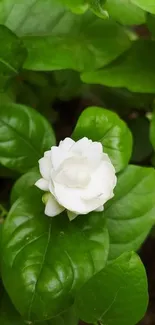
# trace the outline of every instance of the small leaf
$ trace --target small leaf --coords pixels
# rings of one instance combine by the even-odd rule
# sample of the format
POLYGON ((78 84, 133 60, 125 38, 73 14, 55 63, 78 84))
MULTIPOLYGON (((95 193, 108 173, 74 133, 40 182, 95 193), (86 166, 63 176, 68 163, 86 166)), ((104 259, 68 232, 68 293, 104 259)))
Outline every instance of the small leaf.
POLYGON ((54 218, 50 218, 44 215, 44 206, 41 199, 42 193, 36 188, 32 187, 25 196, 18 199, 13 206, 4 224, 2 236, 2 253, 3 257, 2 264, 2 272, 3 282, 8 293, 17 309, 26 320, 35 320, 42 321, 56 316, 67 309, 73 304, 75 293, 87 280, 104 267, 108 256, 109 248, 109 239, 107 229, 105 225, 105 219, 97 212, 86 216, 82 216, 71 222, 69 221, 66 212, 54 218))
POLYGON ((6 82, 8 82, 9 78, 11 78, 17 75, 24 62, 26 58, 27 52, 21 40, 19 40, 17 36, 10 31, 9 29, 4 26, 0 25, 0 77, 0 89, 4 89, 2 88, 4 87, 6 82))
POLYGON ((73 0, 75 1, 69 0, 61 0, 61 2, 71 10, 72 10, 72 12, 77 14, 81 14, 85 13, 85 12, 88 8, 89 6, 87 2, 88 1, 82 0, 73 0))
POLYGON ((29 189, 30 187, 34 185, 36 181, 40 178, 40 173, 37 167, 34 168, 23 175, 16 181, 12 189, 11 194, 11 204, 13 204, 19 197, 24 195, 29 189))
POLYGON ((131 2, 135 4, 144 10, 146 10, 148 12, 155 14, 155 1, 153 0, 146 0, 148 1, 144 0, 131 0, 131 2))
POLYGON ((100 324, 113 325, 135 325, 143 316, 145 314, 148 302, 148 294, 146 273, 143 265, 139 257, 134 252, 124 254, 98 273, 85 284, 78 293, 76 300, 76 305, 81 319, 88 323, 94 323, 98 321, 100 324))
POLYGON ((99 17, 104 19, 109 18, 109 15, 107 11, 103 9, 105 8, 103 6, 106 0, 88 0, 88 1, 90 5, 90 9, 99 17))
POLYGON ((155 172, 154 168, 148 168, 130 165, 118 177, 118 181, 115 190, 115 195, 113 199, 109 201, 106 205, 104 214, 107 219, 110 238, 110 253, 109 258, 112 259, 117 257, 121 254, 127 251, 134 250, 138 250, 146 238, 150 231, 155 221, 155 172))
POLYGON ((99 71, 90 72, 82 74, 82 80, 87 83, 98 84, 105 85, 111 87, 125 87, 130 90, 134 92, 149 93, 155 93, 155 59, 154 61, 155 53, 155 41, 151 40, 139 40, 133 42, 132 48, 127 51, 123 56, 103 69, 97 70, 99 71))
POLYGON ((0 163, 6 167, 7 167, 21 173, 27 172, 29 169, 37 165, 38 161, 46 150, 50 149, 51 146, 55 144, 55 136, 53 131, 50 125, 46 119, 37 112, 31 108, 22 105, 14 104, 9 104, 7 105, 1 105, 0 114, 0 163))
POLYGON ((143 10, 132 3, 131 1, 127 0, 118 0, 120 1, 114 0, 107 0, 104 6, 104 7, 108 12, 110 17, 111 17, 122 24, 127 25, 139 25, 145 23, 146 18, 146 14, 143 10))
POLYGON ((94 141, 99 141, 102 143, 104 152, 108 153, 109 156, 117 172, 121 170, 126 167, 130 158, 132 150, 132 137, 130 131, 124 122, 120 119, 118 115, 108 110, 98 107, 89 107, 83 111, 79 118, 76 126, 73 132, 72 136, 75 141, 81 138, 86 136, 94 141))

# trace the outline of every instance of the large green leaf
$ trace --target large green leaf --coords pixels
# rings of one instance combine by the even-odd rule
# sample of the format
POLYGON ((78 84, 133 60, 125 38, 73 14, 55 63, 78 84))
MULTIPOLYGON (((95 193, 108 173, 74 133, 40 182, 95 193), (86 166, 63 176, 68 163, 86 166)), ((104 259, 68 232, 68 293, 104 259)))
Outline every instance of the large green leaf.
POLYGON ((12 189, 11 194, 11 203, 13 204, 19 197, 24 195, 29 189, 30 187, 34 185, 36 181, 40 178, 40 173, 38 167, 35 167, 20 177, 15 183, 12 189))
POLYGON ((121 173, 118 178, 118 182, 115 190, 115 194, 114 198, 107 203, 104 214, 107 218, 108 223, 108 227, 110 238, 110 258, 116 258, 121 254, 126 251, 135 250, 139 249, 142 244, 149 233, 155 221, 155 170, 152 168, 148 168, 136 166, 131 166, 126 167, 126 170, 121 173))
POLYGON ((127 25, 131 25, 135 24, 139 25, 145 23, 145 12, 140 8, 135 5, 128 0, 107 0, 104 6, 104 7, 108 12, 110 16, 111 17, 117 21, 123 24, 127 25))
POLYGON ((109 65, 103 69, 97 71, 85 73, 82 76, 82 80, 87 83, 98 84, 106 85, 112 87, 125 87, 132 91, 136 92, 149 93, 155 93, 155 59, 154 61, 155 53, 155 41, 147 40, 139 40, 134 42, 132 48, 128 51, 120 58, 113 63, 109 65))
POLYGON ((27 1, 20 0, 16 1, 12 0, 0 0, 0 24, 3 24, 12 30, 16 32, 16 34, 20 36, 30 34, 36 35, 49 33, 55 28, 54 25, 59 25, 60 21, 58 21, 62 18, 66 11, 66 9, 56 0, 42 0, 38 1, 34 0, 25 0, 27 1), (58 18, 59 15, 59 19, 58 18))
MULTIPOLYGON (((86 71, 95 69, 104 66, 113 60, 129 48, 130 42, 127 35, 122 27, 112 20, 103 20, 95 17, 91 12, 88 12, 81 16, 75 16, 71 13, 66 13, 61 20, 61 22, 53 31, 50 35, 46 36, 28 36, 23 39, 28 52, 28 56, 25 62, 24 67, 31 70, 48 70, 71 69, 81 71, 86 71)), ((59 16, 57 15, 56 21, 59 16)))
MULTIPOLYGON (((25 325, 26 323, 22 318, 13 305, 10 300, 7 294, 4 291, 0 304, 0 324, 3 325, 25 325)), ((62 314, 49 320, 37 323, 39 324, 37 325, 76 325, 78 324, 78 320, 76 315, 75 308, 71 308, 62 314)))
POLYGON ((44 206, 41 199, 42 193, 33 187, 25 196, 18 199, 13 206, 5 222, 2 237, 2 275, 4 284, 13 302, 18 310, 26 320, 44 320, 56 316, 73 304, 75 293, 87 280, 104 267, 108 256, 109 248, 109 238, 104 218, 97 212, 93 214, 76 218, 74 222, 69 221, 66 212, 54 218, 50 218, 44 215, 44 206))
POLYGON ((108 266, 98 273, 83 286, 79 292, 76 301, 77 308, 81 319, 89 323, 112 325, 135 325, 143 316, 145 314, 148 302, 147 279, 144 267, 138 256, 132 252, 124 254, 108 266))
POLYGON ((23 45, 22 41, 18 39, 18 37, 14 34, 9 29, 4 26, 0 25, 0 89, 2 89, 7 81, 18 74, 19 70, 22 66, 26 58, 27 52, 23 45))
MULTIPOLYGON (((113 60, 127 49, 130 45, 129 39, 123 28, 115 22, 108 20, 104 20, 97 18, 90 11, 83 15, 75 15, 64 7, 60 1, 54 0, 28 0, 24 2, 20 0, 16 3, 12 0, 0 0, 0 23, 4 24, 20 36, 31 36, 25 38, 25 44, 27 47, 29 54, 28 58, 25 64, 25 68, 36 70, 54 70, 61 69, 88 70, 103 66, 113 60)), ((98 0, 89 0, 89 5, 93 7, 97 7, 97 3, 100 5, 98 0)), ((73 1, 67 0, 61 0, 70 3, 74 6, 73 1)))
POLYGON ((86 136, 94 141, 99 141, 102 143, 104 152, 108 153, 109 156, 117 172, 121 170, 126 167, 130 158, 132 150, 132 138, 131 133, 126 124, 121 120, 117 114, 108 110, 98 107, 89 107, 83 111, 79 118, 76 126, 73 132, 72 136, 75 141, 81 138, 86 136))
POLYGON ((131 2, 135 4, 144 10, 145 10, 154 14, 155 14, 155 1, 153 0, 131 0, 131 2))
POLYGON ((4 293, 1 300, 0 305, 0 324, 5 325, 23 325, 25 324, 20 315, 16 310, 12 304, 9 298, 6 293, 4 293))
POLYGON ((46 119, 37 112, 31 108, 22 105, 12 104, 6 105, 1 105, 0 112, 0 163, 6 167, 17 171, 23 173, 27 171, 31 168, 37 165, 38 159, 42 157, 44 151, 48 150, 51 146, 55 144, 55 136, 53 131, 50 125, 46 119))

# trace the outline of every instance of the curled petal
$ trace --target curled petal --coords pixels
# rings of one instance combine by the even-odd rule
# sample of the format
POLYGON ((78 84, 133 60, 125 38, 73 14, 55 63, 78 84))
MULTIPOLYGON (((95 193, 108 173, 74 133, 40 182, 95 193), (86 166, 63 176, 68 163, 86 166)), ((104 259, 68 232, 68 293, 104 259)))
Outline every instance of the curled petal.
POLYGON ((66 187, 61 184, 54 182, 55 196, 59 203, 59 204, 63 206, 68 210, 75 213, 76 214, 86 214, 97 209, 97 208, 105 203, 105 198, 102 196, 96 198, 92 200, 84 200, 82 197, 82 193, 81 189, 73 188, 66 187))
POLYGON ((39 179, 35 184, 35 186, 36 186, 42 190, 44 191, 48 191, 49 189, 49 182, 43 178, 39 179))
POLYGON ((99 196, 102 195, 105 197, 105 201, 104 203, 109 199, 111 195, 111 191, 112 191, 116 184, 116 181, 115 170, 113 166, 110 162, 105 160, 106 161, 102 161, 102 162, 93 174, 92 173, 91 181, 88 186, 83 193, 82 197, 84 198, 82 199, 89 200, 94 199, 99 196))
POLYGON ((104 206, 102 205, 100 206, 96 209, 95 210, 96 212, 100 212, 104 211, 104 206))
POLYGON ((48 194, 48 199, 46 203, 45 210, 45 214, 50 217, 53 217, 59 214, 63 211, 64 211, 64 207, 63 207, 57 202, 52 194, 48 194))
POLYGON ((51 149, 51 156, 52 164, 54 169, 57 170, 59 167, 63 162, 63 161, 71 156, 68 151, 61 150, 59 147, 53 146, 51 149))
POLYGON ((71 151, 77 154, 80 154, 85 153, 86 149, 87 151, 88 149, 92 143, 92 140, 90 140, 86 137, 83 138, 76 142, 75 143, 71 148, 71 151))
POLYGON ((70 138, 66 137, 68 138, 66 138, 62 141, 60 141, 59 146, 59 148, 66 151, 70 150, 70 149, 75 143, 75 141, 70 138))
POLYGON ((40 172, 43 178, 46 178, 44 179, 49 180, 52 167, 52 163, 50 158, 46 156, 42 158, 39 161, 39 166, 40 172))

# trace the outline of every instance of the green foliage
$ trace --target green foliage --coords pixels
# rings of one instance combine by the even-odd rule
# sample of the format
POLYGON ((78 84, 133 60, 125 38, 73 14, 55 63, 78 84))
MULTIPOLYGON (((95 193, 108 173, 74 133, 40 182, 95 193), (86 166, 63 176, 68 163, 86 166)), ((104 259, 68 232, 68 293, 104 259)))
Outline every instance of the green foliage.
POLYGON ((139 258, 135 253, 131 252, 132 253, 127 253, 121 256, 108 266, 99 272, 84 285, 79 292, 76 299, 76 304, 81 318, 88 323, 96 323, 98 320, 100 324, 114 325, 132 325, 136 324, 146 311, 148 302, 147 289, 147 280, 145 270, 142 263, 139 258))
POLYGON ((93 14, 89 12, 84 15, 75 17, 72 13, 65 12, 61 21, 61 25, 59 22, 61 11, 57 11, 54 17, 57 22, 58 19, 58 27, 53 30, 48 36, 28 36, 23 38, 23 40, 28 52, 28 56, 24 65, 26 69, 42 71, 50 71, 62 69, 71 69, 79 71, 87 70, 99 68, 109 63, 130 47, 130 41, 127 34, 119 24, 111 20, 105 20, 97 19, 93 14), (120 44, 120 37, 122 41, 120 44))
POLYGON ((109 248, 109 239, 107 229, 105 225, 105 219, 100 217, 97 213, 92 216, 80 217, 73 222, 69 222, 66 214, 64 213, 55 218, 47 218, 42 211, 44 207, 41 201, 41 193, 36 188, 32 188, 27 194, 15 202, 4 225, 3 231, 2 244, 3 257, 2 266, 2 275, 5 286, 12 300, 16 307, 26 320, 43 320, 51 318, 61 313, 71 306, 76 292, 92 275, 103 268, 107 260, 109 248))
POLYGON ((3 88, 3 87, 8 80, 13 77, 17 75, 24 62, 26 58, 27 52, 23 45, 22 41, 16 37, 16 35, 12 33, 9 29, 2 25, 0 25, 0 45, 1 43, 0 50, 0 92, 3 88))
POLYGON ((25 106, 14 104, 9 104, 7 105, 2 105, 0 111, 0 163, 3 165, 21 173, 24 173, 37 164, 39 158, 41 158, 45 150, 49 150, 51 146, 55 144, 55 137, 54 133, 52 129, 46 120, 39 113, 32 109, 25 106))
MULTIPOLYGON (((1 254, 0 267, 1 271, 0 296, 0 325, 78 325, 79 319, 95 325, 135 325, 145 313, 148 299, 146 275, 142 263, 134 251, 139 251, 155 223, 155 169, 155 124, 155 0, 0 0, 0 185, 0 250, 1 254), (66 210, 54 218, 50 218, 45 215, 42 200, 42 192, 33 185, 40 177, 44 177, 45 192, 50 189, 52 201, 54 195, 53 184, 55 169, 53 160, 58 160, 60 171, 62 159, 66 153, 64 147, 60 154, 56 151, 48 167, 48 161, 41 176, 38 167, 38 162, 51 147, 56 145, 56 136, 58 141, 70 136, 76 141, 84 137, 100 142, 116 170, 117 184, 102 212, 93 211, 86 215, 80 215, 70 223, 66 210), (135 167, 132 163, 140 164, 135 167), (48 168, 50 173, 47 178, 48 168)), ((91 153, 91 167, 100 157, 95 148, 91 153)), ((77 202, 76 197, 80 187, 72 188, 72 183, 69 190, 74 192, 70 199, 77 202)), ((73 170, 74 178, 83 178, 83 173, 73 170)), ((89 179, 93 180, 93 169, 89 179)), ((100 203, 101 194, 96 197, 100 203)), ((112 182, 109 175, 108 184, 112 182)), ((95 185, 90 192, 97 189, 95 185)), ((55 195, 58 204, 60 199, 55 195)))
POLYGON ((106 206, 105 211, 105 215, 108 220, 108 227, 110 238, 110 253, 109 257, 114 258, 118 257, 122 252, 133 250, 138 250, 144 241, 153 225, 155 221, 155 204, 154 200, 155 190, 155 170, 152 168, 148 168, 136 166, 129 166, 119 175, 114 197, 106 206))
POLYGON ((127 25, 139 25, 145 23, 145 12, 140 8, 135 5, 130 1, 126 0, 118 0, 120 1, 114 0, 107 0, 104 6, 104 7, 108 12, 111 17, 122 24, 127 25))
POLYGON ((140 40, 133 42, 132 48, 128 51, 120 58, 113 63, 103 69, 98 70, 93 72, 90 72, 82 74, 82 80, 87 83, 100 84, 112 87, 125 87, 131 91, 135 92, 148 93, 155 93, 155 86, 154 88, 155 81, 155 63, 154 59, 155 53, 155 42, 150 40, 140 40))
POLYGON ((19 197, 24 195, 29 189, 32 185, 33 186, 36 181, 40 178, 40 174, 38 168, 35 167, 23 175, 19 178, 18 179, 15 183, 12 189, 11 194, 11 203, 13 204, 19 197))
POLYGON ((151 13, 155 13, 155 4, 154 0, 146 0, 148 1, 142 0, 131 0, 131 2, 135 4, 144 10, 146 10, 146 11, 151 13))
POLYGON ((99 141, 102 143, 104 152, 108 153, 109 156, 117 172, 125 168, 128 163, 131 156, 132 148, 132 137, 130 131, 124 122, 114 113, 102 108, 98 107, 90 107, 85 110, 80 116, 72 136, 76 140, 86 136, 94 141, 99 141))

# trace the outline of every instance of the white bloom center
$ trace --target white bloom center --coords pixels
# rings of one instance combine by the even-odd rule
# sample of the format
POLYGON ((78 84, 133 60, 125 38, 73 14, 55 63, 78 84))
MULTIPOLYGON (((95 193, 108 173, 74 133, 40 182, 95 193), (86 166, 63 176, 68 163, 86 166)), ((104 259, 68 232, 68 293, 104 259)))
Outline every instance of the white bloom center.
POLYGON ((84 188, 87 186, 91 179, 88 161, 86 158, 78 157, 71 157, 67 159, 60 165, 60 166, 56 173, 56 175, 54 178, 55 181, 68 187, 73 188, 84 188))

